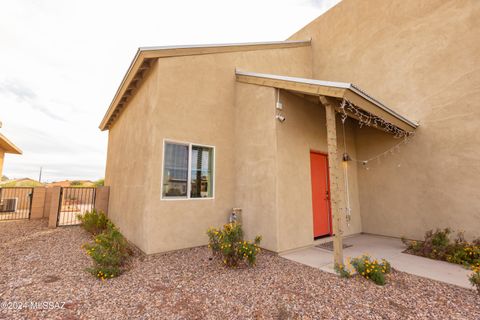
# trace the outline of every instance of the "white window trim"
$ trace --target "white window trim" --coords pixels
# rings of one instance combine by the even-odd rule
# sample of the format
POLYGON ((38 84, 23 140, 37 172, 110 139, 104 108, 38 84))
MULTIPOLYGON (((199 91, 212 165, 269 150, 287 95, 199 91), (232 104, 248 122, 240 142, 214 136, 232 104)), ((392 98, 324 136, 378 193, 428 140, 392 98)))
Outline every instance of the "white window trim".
POLYGON ((161 188, 160 199, 163 201, 172 201, 207 200, 211 200, 215 199, 216 179, 215 180, 216 170, 216 153, 215 146, 199 143, 182 141, 171 139, 163 139, 162 159, 161 174, 161 188), (165 152, 165 147, 167 143, 169 143, 188 146, 188 156, 187 191, 187 197, 163 197, 164 178, 165 152), (213 171, 212 176, 213 184, 212 197, 207 197, 191 198, 191 154, 193 145, 197 146, 202 147, 212 148, 213 154, 213 160, 212 169, 213 171))

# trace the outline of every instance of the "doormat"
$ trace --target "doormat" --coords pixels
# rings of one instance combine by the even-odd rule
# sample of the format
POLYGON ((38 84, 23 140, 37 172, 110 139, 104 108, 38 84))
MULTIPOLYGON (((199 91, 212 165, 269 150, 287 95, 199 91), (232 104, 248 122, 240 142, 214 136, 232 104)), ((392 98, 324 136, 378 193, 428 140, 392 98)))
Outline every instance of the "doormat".
MULTIPOLYGON (((330 251, 334 252, 333 251, 333 241, 328 241, 330 242, 319 243, 321 244, 316 245, 316 247, 330 251)), ((347 248, 352 247, 352 245, 346 244, 344 242, 343 247, 343 249, 347 248)))

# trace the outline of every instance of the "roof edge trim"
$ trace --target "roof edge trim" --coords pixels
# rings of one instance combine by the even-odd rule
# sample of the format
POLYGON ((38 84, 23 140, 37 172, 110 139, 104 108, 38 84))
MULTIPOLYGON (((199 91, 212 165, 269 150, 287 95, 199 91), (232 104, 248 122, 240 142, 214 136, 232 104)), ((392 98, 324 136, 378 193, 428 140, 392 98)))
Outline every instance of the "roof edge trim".
POLYGON ((23 153, 22 150, 15 145, 8 139, 2 134, 0 132, 0 149, 4 149, 5 154, 6 153, 15 154, 21 154, 23 153))
POLYGON ((283 45, 307 45, 307 46, 311 44, 311 39, 307 40, 297 40, 275 41, 255 42, 233 43, 206 44, 179 45, 167 46, 140 47, 138 51, 164 50, 177 49, 188 49, 211 48, 236 47, 236 46, 240 47, 253 46, 261 46, 270 45, 274 46, 283 45))
POLYGON ((232 43, 222 44, 181 45, 177 46, 141 47, 137 51, 112 100, 99 126, 100 130, 104 131, 109 129, 110 123, 114 121, 112 117, 116 110, 118 105, 136 72, 145 60, 168 57, 209 54, 245 51, 264 50, 303 47, 311 45, 311 39, 307 40, 295 40, 263 42, 232 43))

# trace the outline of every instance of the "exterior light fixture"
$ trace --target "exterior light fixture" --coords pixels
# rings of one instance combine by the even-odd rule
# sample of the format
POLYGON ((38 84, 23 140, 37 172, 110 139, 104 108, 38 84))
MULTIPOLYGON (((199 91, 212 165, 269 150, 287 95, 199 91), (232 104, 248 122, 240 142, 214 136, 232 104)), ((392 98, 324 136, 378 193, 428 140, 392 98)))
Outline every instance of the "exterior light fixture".
POLYGON ((285 117, 281 115, 276 115, 276 117, 275 118, 279 121, 283 123, 285 121, 285 117))
POLYGON ((352 160, 348 153, 345 152, 342 157, 342 161, 346 162, 351 161, 352 161, 352 160))

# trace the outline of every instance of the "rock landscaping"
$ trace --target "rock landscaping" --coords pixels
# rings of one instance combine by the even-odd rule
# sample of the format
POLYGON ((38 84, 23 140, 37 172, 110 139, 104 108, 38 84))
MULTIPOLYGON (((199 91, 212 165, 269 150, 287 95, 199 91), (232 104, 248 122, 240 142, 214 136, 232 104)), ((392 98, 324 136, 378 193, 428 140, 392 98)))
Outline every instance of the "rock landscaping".
POLYGON ((51 302, 51 307, 14 309, 9 307, 0 311, 0 318, 11 319, 243 319, 480 319, 480 297, 474 291, 399 272, 393 270, 385 286, 378 286, 360 276, 347 279, 287 260, 268 252, 263 251, 258 255, 255 268, 241 267, 234 269, 225 267, 220 259, 210 259, 212 253, 206 246, 150 256, 138 254, 133 257, 129 269, 118 277, 103 281, 94 277, 85 270, 91 265, 91 259, 80 246, 91 239, 90 235, 78 226, 48 229, 46 221, 25 220, 0 223, 0 300, 5 307, 5 302, 51 302))

